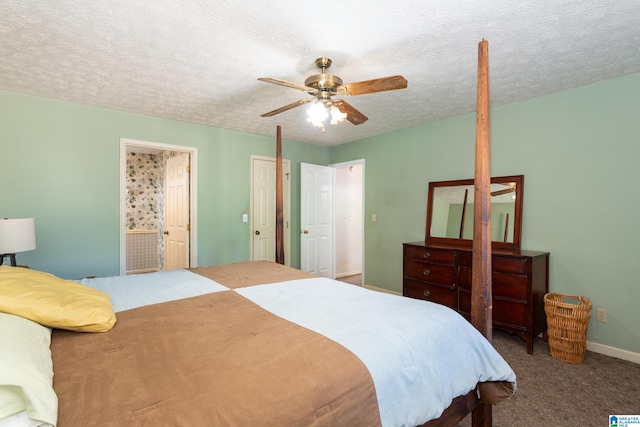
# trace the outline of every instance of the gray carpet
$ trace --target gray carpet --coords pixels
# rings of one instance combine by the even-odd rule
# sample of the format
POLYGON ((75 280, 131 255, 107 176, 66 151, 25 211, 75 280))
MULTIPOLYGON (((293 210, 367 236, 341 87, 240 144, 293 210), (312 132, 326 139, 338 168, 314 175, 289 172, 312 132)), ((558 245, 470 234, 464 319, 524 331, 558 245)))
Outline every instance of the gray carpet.
MULTIPOLYGON (((630 362, 587 351, 583 364, 575 365, 556 360, 550 354, 548 344, 538 337, 535 342, 533 355, 527 355, 523 339, 498 331, 494 331, 493 344, 511 366, 517 375, 517 391, 512 397, 493 407, 493 427, 504 427, 595 426, 608 426, 608 415, 640 415, 640 365, 630 362)), ((471 415, 460 422, 459 427, 471 427, 471 415)))

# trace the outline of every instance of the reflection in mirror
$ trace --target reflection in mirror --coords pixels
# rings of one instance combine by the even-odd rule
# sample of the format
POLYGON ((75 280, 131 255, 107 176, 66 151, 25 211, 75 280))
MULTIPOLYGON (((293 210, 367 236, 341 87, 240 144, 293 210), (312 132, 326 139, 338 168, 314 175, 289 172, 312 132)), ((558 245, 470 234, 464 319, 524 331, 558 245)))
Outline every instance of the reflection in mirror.
MULTIPOLYGON (((427 219, 427 241, 445 243, 463 243, 472 241, 473 237, 474 205, 474 185, 472 180, 467 180, 436 182, 430 182, 427 219)), ((490 189, 491 195, 491 232, 493 245, 511 247, 519 247, 520 241, 520 233, 523 181, 523 176, 493 178, 490 189)))

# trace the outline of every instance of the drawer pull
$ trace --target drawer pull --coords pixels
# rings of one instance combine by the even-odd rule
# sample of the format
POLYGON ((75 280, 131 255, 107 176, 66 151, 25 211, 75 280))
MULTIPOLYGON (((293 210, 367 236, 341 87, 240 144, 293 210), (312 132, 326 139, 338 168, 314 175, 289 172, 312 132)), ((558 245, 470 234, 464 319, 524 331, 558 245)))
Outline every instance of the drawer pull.
POLYGON ((423 294, 425 297, 429 297, 431 296, 431 292, 429 290, 425 290, 424 289, 423 294))
POLYGON ((423 255, 423 257, 427 259, 430 258, 430 252, 424 252, 423 255))
POLYGON ((424 269, 423 272, 424 275, 426 276, 430 275, 430 270, 428 269, 424 269))

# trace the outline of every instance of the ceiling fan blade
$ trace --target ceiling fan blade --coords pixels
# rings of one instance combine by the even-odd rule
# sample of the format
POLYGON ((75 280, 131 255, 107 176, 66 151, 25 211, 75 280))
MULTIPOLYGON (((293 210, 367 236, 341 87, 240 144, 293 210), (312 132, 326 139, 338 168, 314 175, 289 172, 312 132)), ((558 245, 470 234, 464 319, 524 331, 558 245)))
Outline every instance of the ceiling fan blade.
POLYGON ((368 117, 363 114, 352 106, 343 100, 334 100, 333 103, 342 113, 346 113, 347 115, 346 119, 352 123, 352 124, 357 125, 361 124, 367 121, 368 117))
POLYGON ((493 197, 495 197, 501 195, 510 193, 515 192, 516 188, 515 187, 511 187, 506 189, 494 191, 489 194, 493 197))
POLYGON ((406 88, 408 83, 404 77, 400 75, 392 76, 365 81, 347 84, 337 88, 337 94, 348 96, 352 96, 371 93, 393 90, 402 89, 406 88))
POLYGON ((314 98, 309 98, 307 99, 303 99, 299 100, 287 105, 261 115, 261 117, 270 117, 291 109, 307 103, 311 101, 314 98))
POLYGON ((258 80, 279 85, 295 89, 312 93, 315 93, 316 90, 310 87, 290 82, 278 79, 272 78, 258 78, 258 80))

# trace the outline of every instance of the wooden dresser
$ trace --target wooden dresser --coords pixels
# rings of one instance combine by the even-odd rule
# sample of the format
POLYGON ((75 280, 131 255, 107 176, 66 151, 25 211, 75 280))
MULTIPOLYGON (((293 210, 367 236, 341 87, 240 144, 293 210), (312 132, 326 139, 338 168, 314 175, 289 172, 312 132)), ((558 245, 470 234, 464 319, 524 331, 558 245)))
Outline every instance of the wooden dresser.
MULTIPOLYGON (((546 317, 544 311, 543 297, 548 291, 548 277, 549 253, 512 249, 492 249, 493 327, 519 336, 525 340, 528 354, 533 354, 533 342, 535 337, 546 330, 546 317)), ((467 246, 428 244, 424 242, 403 243, 403 295, 410 297, 427 300, 445 305, 457 311, 469 320, 471 311, 472 249, 467 246)))

